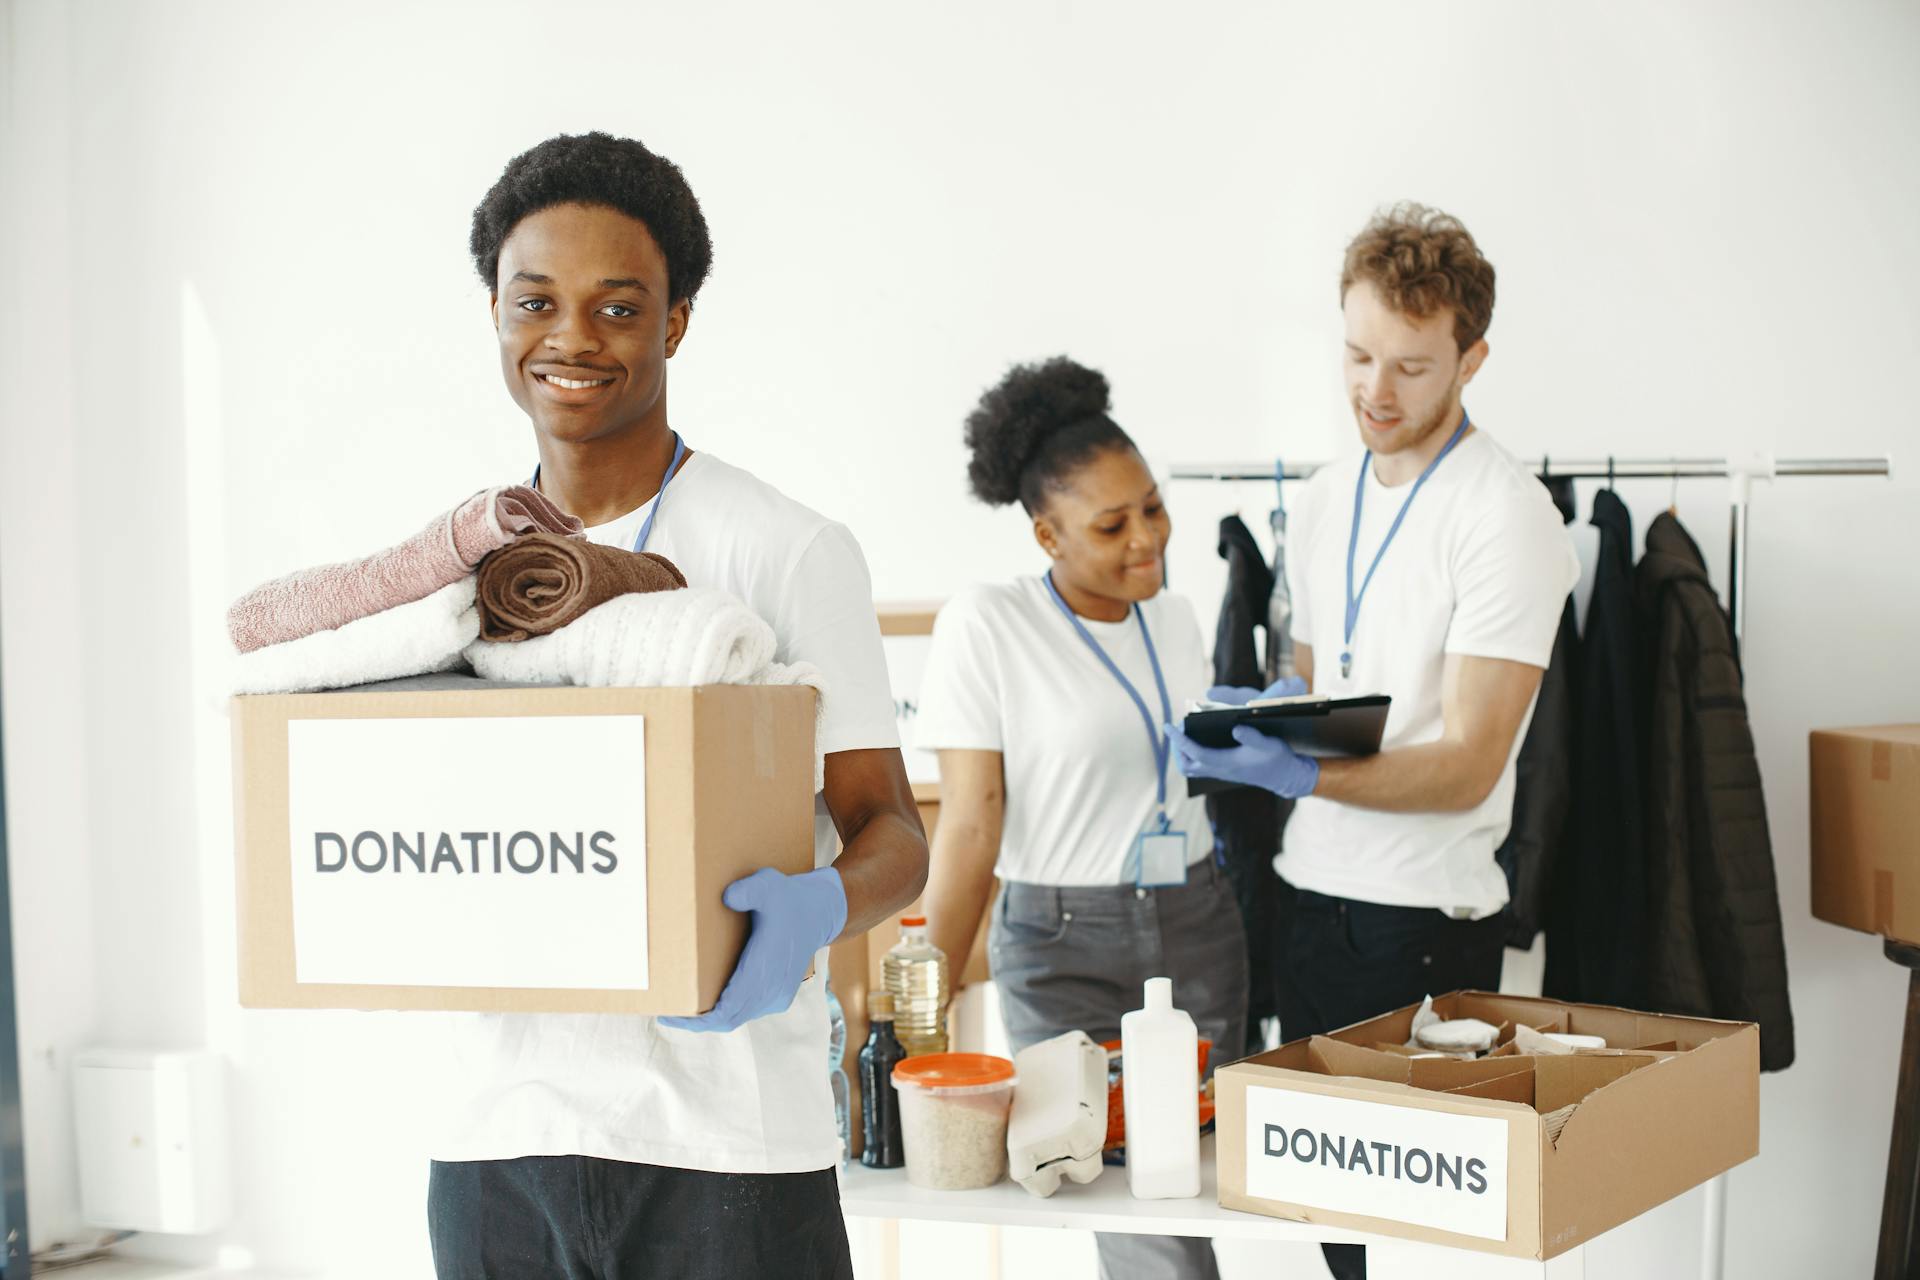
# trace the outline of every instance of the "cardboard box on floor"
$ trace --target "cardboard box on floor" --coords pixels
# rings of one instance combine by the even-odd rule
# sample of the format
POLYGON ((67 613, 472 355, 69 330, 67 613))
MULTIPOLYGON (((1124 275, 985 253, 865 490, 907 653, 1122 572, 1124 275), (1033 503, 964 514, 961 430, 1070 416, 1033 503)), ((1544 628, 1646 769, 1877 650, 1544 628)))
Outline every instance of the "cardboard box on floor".
POLYGON ((748 921, 720 900, 726 884, 764 865, 794 874, 813 867, 814 692, 807 688, 726 686, 662 689, 476 687, 241 697, 233 699, 240 997, 246 1007, 696 1014, 713 1006, 737 959, 748 921))
POLYGON ((1434 999, 1441 1016, 1604 1036, 1610 1051, 1538 1057, 1510 1055, 1471 1060, 1415 1059, 1373 1048, 1410 1040, 1415 1007, 1242 1060, 1216 1073, 1219 1201, 1225 1207, 1515 1257, 1550 1259, 1758 1154, 1758 1030, 1754 1024, 1650 1015, 1618 1009, 1463 991, 1434 999))
POLYGON ((1920 946, 1920 724, 1817 730, 1809 734, 1812 915, 1825 921, 1920 946))

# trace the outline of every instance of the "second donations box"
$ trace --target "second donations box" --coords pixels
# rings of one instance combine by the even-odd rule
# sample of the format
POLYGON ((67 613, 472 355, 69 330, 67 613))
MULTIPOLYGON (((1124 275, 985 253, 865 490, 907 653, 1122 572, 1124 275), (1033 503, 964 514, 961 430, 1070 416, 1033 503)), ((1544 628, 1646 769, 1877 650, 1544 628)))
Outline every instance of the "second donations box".
POLYGON ((649 689, 491 686, 471 680, 454 688, 239 697, 232 701, 241 1003, 248 1007, 695 1014, 711 1008, 732 971, 747 933, 747 918, 721 902, 726 885, 766 865, 793 875, 814 867, 814 691, 808 688, 740 686, 649 689))
POLYGON ((1509 1039, 1493 1055, 1471 1060, 1408 1055, 1416 1007, 1244 1059, 1216 1072, 1219 1201, 1231 1208, 1515 1257, 1550 1259, 1758 1154, 1758 1028, 1753 1024, 1644 1014, 1620 1009, 1461 991, 1433 1000, 1440 1018, 1477 1018, 1513 1036, 1515 1027, 1602 1038, 1609 1051, 1530 1056, 1509 1039))

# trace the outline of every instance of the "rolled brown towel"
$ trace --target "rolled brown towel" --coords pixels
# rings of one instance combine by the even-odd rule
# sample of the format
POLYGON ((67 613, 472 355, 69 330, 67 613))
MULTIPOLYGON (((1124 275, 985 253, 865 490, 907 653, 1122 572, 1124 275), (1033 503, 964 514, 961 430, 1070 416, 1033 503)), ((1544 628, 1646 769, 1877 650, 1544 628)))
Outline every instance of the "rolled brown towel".
POLYGON ((676 566, 664 557, 535 531, 488 555, 478 567, 477 594, 482 638, 489 641, 520 641, 554 632, 599 605, 620 595, 686 588, 688 582, 676 566))
POLYGON ((231 641, 241 653, 306 637, 427 597, 469 575, 486 554, 526 532, 538 530, 578 537, 584 526, 532 488, 515 485, 484 490, 439 517, 407 542, 358 560, 308 569, 267 583, 247 593, 230 607, 227 619, 231 641))

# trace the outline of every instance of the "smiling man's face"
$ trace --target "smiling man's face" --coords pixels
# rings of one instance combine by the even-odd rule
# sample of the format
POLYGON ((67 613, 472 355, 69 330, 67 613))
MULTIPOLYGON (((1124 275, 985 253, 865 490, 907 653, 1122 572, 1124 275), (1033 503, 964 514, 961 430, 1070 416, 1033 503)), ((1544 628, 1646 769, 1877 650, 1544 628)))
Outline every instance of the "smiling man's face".
POLYGON ((564 203, 521 219, 502 245, 492 308, 507 389, 542 434, 567 443, 582 443, 665 422, 666 364, 684 335, 690 309, 687 300, 670 301, 666 260, 644 222, 603 206, 564 203))

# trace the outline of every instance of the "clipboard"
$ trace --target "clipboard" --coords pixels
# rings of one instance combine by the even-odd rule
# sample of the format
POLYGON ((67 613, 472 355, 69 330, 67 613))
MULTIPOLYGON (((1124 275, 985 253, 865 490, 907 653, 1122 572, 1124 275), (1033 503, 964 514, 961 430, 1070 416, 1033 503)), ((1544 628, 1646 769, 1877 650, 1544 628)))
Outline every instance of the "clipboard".
POLYGON ((1385 694, 1343 698, 1309 695, 1252 702, 1242 706, 1200 710, 1186 715, 1182 731, 1201 745, 1220 748, 1234 747, 1233 728, 1244 724, 1285 740, 1302 754, 1316 756, 1358 756, 1374 754, 1379 751, 1392 699, 1385 694))
MULTIPOLYGON (((1244 706, 1199 710, 1186 715, 1182 727, 1187 736, 1204 746, 1230 748, 1236 745, 1232 729, 1247 724, 1266 734, 1282 738, 1302 754, 1317 757, 1349 757, 1378 753, 1392 701, 1388 694, 1337 698, 1308 695, 1254 702, 1244 706)), ((1205 795, 1233 789, 1238 785, 1218 780, 1187 779, 1189 795, 1205 795)))

